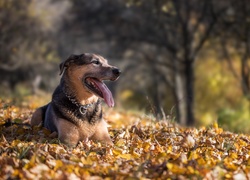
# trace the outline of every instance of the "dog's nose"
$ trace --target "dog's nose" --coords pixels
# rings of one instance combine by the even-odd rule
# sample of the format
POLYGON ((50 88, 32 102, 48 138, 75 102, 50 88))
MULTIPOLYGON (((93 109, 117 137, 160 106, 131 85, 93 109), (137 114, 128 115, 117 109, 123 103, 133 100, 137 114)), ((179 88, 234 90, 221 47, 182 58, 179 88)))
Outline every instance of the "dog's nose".
POLYGON ((122 73, 121 72, 118 68, 114 68, 112 71, 114 75, 118 76, 122 73))

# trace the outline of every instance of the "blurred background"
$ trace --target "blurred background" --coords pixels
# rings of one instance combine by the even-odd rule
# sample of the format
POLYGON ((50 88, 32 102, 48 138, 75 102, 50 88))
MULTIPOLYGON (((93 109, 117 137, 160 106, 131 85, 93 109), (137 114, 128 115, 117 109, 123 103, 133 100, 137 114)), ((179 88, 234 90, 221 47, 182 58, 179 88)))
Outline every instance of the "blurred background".
POLYGON ((84 52, 90 52, 100 54, 108 59, 110 63, 119 67, 124 72, 117 82, 108 84, 116 100, 116 107, 123 110, 140 112, 153 115, 157 119, 170 119, 184 125, 194 126, 207 125, 217 122, 226 129, 237 132, 250 132, 250 75, 250 3, 246 0, 224 0, 220 1, 212 0, 99 0, 92 1, 85 0, 0 0, 0 98, 24 99, 29 96, 34 95, 44 99, 45 94, 51 94, 59 82, 59 63, 71 54, 80 54, 84 52))

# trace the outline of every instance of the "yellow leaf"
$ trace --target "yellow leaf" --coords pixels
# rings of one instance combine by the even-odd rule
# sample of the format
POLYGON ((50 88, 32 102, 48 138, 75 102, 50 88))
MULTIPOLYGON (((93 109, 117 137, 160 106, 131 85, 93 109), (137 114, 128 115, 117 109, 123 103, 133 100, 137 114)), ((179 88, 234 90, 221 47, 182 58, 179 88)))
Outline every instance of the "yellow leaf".
POLYGON ((138 154, 135 150, 131 152, 133 153, 132 154, 135 158, 139 158, 140 156, 139 152, 138 154))
POLYGON ((147 142, 143 144, 143 148, 145 152, 149 152, 150 150, 151 144, 148 142, 147 142))
POLYGON ((21 144, 21 141, 17 139, 18 140, 14 140, 11 144, 11 146, 17 146, 20 142, 21 144))
POLYGON ((93 164, 93 160, 92 162, 91 158, 86 158, 86 160, 83 156, 81 159, 81 162, 85 165, 92 165, 93 164))
POLYGON ((157 158, 166 158, 167 154, 164 152, 160 153, 157 155, 157 158))
POLYGON ((123 150, 118 148, 114 148, 116 149, 112 149, 114 150, 112 151, 114 155, 118 156, 123 153, 122 152, 123 150))
POLYGON ((121 154, 117 157, 120 157, 127 160, 130 160, 132 156, 130 155, 132 154, 121 154))
POLYGON ((230 174, 225 174, 225 178, 230 179, 232 178, 232 175, 230 174))
POLYGON ((238 157, 237 153, 231 153, 230 156, 230 158, 234 159, 238 158, 238 157))
POLYGON ((198 164, 201 165, 205 165, 207 162, 203 159, 205 158, 199 158, 197 161, 198 164))
POLYGON ((224 159, 224 164, 227 169, 234 170, 234 171, 237 170, 238 167, 233 163, 232 164, 232 159, 227 157, 227 158, 224 159))
POLYGON ((119 147, 124 146, 126 142, 126 140, 124 139, 119 139, 116 143, 115 145, 119 147))
POLYGON ((189 174, 194 174, 195 172, 194 168, 192 166, 188 166, 187 169, 189 174))
POLYGON ((56 170, 62 167, 63 166, 63 162, 60 160, 56 160, 54 169, 56 170))
POLYGON ((173 150, 172 146, 168 146, 167 153, 169 153, 173 152, 173 150))
POLYGON ((213 125, 213 128, 217 129, 218 127, 218 123, 216 121, 213 125))
POLYGON ((166 165, 169 170, 173 170, 172 169, 174 165, 171 163, 167 163, 167 165, 166 165))
POLYGON ((189 156, 188 160, 194 160, 199 158, 199 156, 196 151, 192 151, 189 156))
POLYGON ((172 163, 167 163, 167 165, 166 165, 169 170, 174 173, 179 174, 185 174, 186 172, 186 168, 184 167, 179 166, 172 163))

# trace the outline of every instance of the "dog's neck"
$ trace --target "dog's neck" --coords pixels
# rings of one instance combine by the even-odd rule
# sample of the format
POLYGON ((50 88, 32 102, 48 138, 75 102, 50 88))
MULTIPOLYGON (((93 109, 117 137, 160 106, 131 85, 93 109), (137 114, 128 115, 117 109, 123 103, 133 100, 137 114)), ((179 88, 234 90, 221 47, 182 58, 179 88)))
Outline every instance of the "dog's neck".
POLYGON ((68 71, 64 73, 63 76, 67 76, 67 78, 62 78, 61 80, 61 84, 60 84, 66 96, 71 98, 72 99, 76 102, 83 106, 87 104, 91 104, 96 103, 99 99, 100 98, 93 94, 83 87, 81 80, 78 79, 80 78, 73 78, 77 80, 71 81, 69 77, 71 75, 68 71))
POLYGON ((79 103, 76 99, 76 98, 69 95, 65 92, 63 92, 67 98, 68 98, 71 103, 75 105, 79 108, 79 112, 83 115, 85 115, 88 109, 93 107, 95 105, 93 104, 98 104, 100 101, 98 97, 98 100, 92 103, 86 104, 79 103))
POLYGON ((70 88, 65 84, 69 84, 62 81, 61 81, 60 85, 63 93, 72 104, 74 104, 78 109, 79 107, 79 111, 83 116, 87 111, 88 109, 94 106, 94 104, 98 103, 100 101, 98 97, 89 97, 82 99, 78 99, 77 96, 76 92, 74 92, 71 90, 75 88, 70 88))

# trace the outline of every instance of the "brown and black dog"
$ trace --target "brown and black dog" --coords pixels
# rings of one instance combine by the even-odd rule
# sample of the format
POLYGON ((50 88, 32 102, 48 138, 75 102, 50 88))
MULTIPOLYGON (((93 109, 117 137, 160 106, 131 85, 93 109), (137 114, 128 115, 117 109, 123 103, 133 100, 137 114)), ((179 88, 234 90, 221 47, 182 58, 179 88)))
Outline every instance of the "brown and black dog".
POLYGON ((109 107, 114 107, 114 102, 112 94, 103 81, 108 80, 114 81, 119 77, 121 72, 118 68, 109 65, 106 59, 98 55, 86 53, 79 55, 72 55, 66 60, 60 64, 60 75, 63 74, 60 83, 55 90, 52 96, 52 101, 46 105, 37 109, 34 113, 31 119, 31 126, 42 124, 45 127, 53 132, 54 131, 58 132, 58 137, 61 142, 70 146, 75 146, 80 141, 87 141, 91 139, 103 142, 108 144, 112 144, 108 131, 106 122, 103 120, 102 116, 101 99, 103 99, 109 107))

